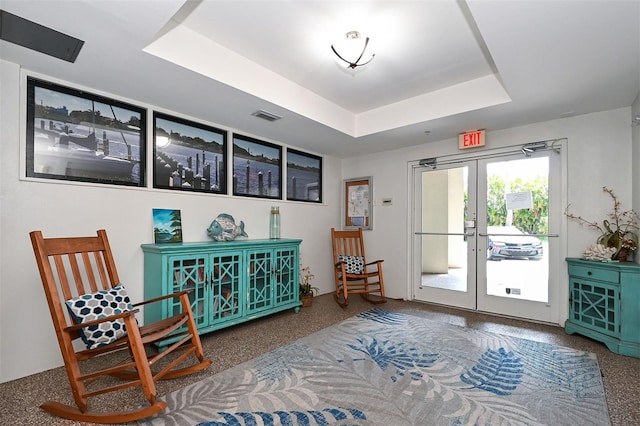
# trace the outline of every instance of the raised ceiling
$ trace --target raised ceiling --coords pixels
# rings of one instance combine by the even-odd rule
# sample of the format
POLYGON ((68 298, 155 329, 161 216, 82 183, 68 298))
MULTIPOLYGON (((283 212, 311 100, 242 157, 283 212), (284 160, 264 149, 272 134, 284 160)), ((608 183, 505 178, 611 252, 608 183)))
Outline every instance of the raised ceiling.
POLYGON ((62 0, 32 1, 2 0, 2 9, 85 41, 76 63, 68 63, 4 41, 0 42, 0 56, 31 71, 133 101, 149 103, 157 108, 321 154, 343 157, 403 147, 454 137, 459 133, 482 128, 492 130, 631 105, 640 91, 640 1, 477 1, 224 1, 144 0, 130 1, 62 0), (367 66, 349 71, 336 66, 329 45, 352 29, 369 35, 377 57, 367 66), (250 115, 260 109, 283 117, 270 123, 250 115))

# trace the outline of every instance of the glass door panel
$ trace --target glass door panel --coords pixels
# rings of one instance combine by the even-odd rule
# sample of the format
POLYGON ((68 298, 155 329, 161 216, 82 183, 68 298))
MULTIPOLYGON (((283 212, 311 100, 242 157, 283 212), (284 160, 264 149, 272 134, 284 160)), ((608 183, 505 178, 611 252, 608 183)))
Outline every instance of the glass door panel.
MULTIPOLYGON (((172 287, 171 292, 174 293, 189 290, 189 298, 196 323, 199 327, 209 324, 206 303, 206 296, 207 282, 206 278, 208 266, 206 256, 176 256, 169 259, 169 276, 172 277, 172 287)), ((167 317, 174 315, 182 311, 182 305, 179 297, 169 299, 167 317)))
POLYGON ((435 170, 424 168, 416 169, 414 175, 415 185, 420 188, 416 195, 416 201, 420 207, 416 209, 415 226, 416 248, 421 252, 419 266, 420 278, 415 289, 415 299, 467 308, 475 308, 475 230, 473 226, 475 215, 475 211, 469 211, 469 182, 470 170, 475 170, 475 164, 457 164, 435 170))
POLYGON ((242 252, 229 252, 227 253, 216 253, 210 258, 211 266, 210 280, 211 286, 211 299, 213 303, 210 308, 212 321, 217 321, 223 318, 233 319, 243 314, 239 308, 239 300, 241 300, 241 275, 240 266, 242 262, 242 252))
POLYGON ((273 304, 272 293, 272 270, 273 252, 270 250, 248 252, 249 260, 249 269, 248 280, 246 284, 246 299, 247 313, 251 313, 261 311, 270 308, 273 304))
POLYGON ((544 247, 548 245, 548 186, 549 160, 547 156, 536 158, 523 158, 519 156, 514 160, 509 160, 490 162, 486 163, 487 201, 486 211, 487 215, 487 294, 498 297, 513 298, 542 302, 548 302, 548 255, 544 247))
POLYGON ((557 248, 555 240, 551 249, 549 242, 558 236, 550 232, 550 225, 557 225, 557 217, 552 218, 551 213, 559 214, 557 204, 550 195, 550 189, 557 183, 550 177, 555 153, 551 151, 531 153, 526 157, 516 154, 489 159, 479 160, 478 192, 484 196, 479 197, 478 213, 478 244, 487 249, 483 257, 478 259, 478 310, 549 322, 552 318, 550 302, 550 262, 557 248))

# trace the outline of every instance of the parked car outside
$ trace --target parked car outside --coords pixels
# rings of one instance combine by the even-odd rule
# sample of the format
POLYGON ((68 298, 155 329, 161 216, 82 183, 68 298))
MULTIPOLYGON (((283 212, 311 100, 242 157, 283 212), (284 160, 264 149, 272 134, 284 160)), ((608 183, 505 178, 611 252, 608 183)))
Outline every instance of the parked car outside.
POLYGON ((488 242, 488 260, 515 259, 527 259, 540 260, 543 256, 543 246, 541 240, 536 237, 524 233, 514 226, 487 226, 488 242))

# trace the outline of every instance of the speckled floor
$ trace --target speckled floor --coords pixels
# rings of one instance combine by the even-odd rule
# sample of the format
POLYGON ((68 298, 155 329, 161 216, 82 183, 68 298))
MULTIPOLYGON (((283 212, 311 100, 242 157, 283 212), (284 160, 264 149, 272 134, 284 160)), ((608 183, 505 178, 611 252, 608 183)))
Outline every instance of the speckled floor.
MULTIPOLYGON (((485 330, 584 350, 596 353, 602 372, 611 421, 614 426, 640 425, 640 360, 611 353, 603 344, 578 335, 569 336, 559 327, 531 323, 426 304, 393 300, 389 300, 386 304, 378 306, 388 310, 409 311, 421 311, 433 319, 467 327, 485 330)), ((292 311, 287 311, 241 325, 202 336, 206 354, 214 363, 208 370, 186 378, 161 382, 158 386, 158 394, 162 395, 204 378, 342 320, 372 307, 358 297, 351 297, 349 308, 340 308, 333 300, 332 294, 315 298, 313 307, 303 309, 297 314, 292 311)), ((70 389, 63 368, 57 368, 0 385, 0 425, 77 425, 81 424, 52 416, 37 407, 44 401, 50 399, 71 403, 70 389)), ((140 406, 145 403, 137 390, 125 390, 116 400, 113 394, 92 399, 90 403, 93 408, 105 407, 109 409, 140 406)))

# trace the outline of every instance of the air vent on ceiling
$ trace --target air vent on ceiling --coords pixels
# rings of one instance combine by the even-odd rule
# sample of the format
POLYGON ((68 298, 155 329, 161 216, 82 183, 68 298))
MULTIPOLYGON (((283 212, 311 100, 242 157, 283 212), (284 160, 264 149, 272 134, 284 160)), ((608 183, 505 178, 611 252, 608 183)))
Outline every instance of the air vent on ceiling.
POLYGON ((73 63, 76 59, 85 41, 83 41, 36 23, 4 11, 0 9, 0 39, 55 57, 73 63))
POLYGON ((282 117, 279 116, 269 112, 263 110, 259 110, 251 114, 254 116, 271 122, 281 119, 282 117))

